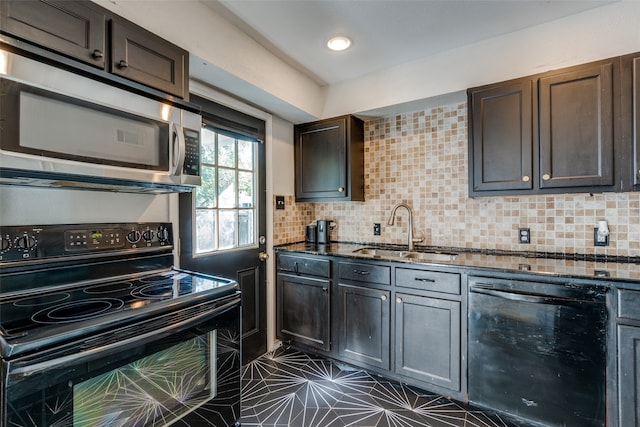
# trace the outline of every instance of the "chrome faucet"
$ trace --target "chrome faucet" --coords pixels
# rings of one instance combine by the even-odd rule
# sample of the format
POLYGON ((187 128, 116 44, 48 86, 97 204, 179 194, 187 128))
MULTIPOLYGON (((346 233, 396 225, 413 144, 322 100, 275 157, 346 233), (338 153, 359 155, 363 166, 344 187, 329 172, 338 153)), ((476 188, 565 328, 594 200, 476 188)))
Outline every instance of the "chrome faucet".
POLYGON ((394 225, 396 211, 399 207, 403 207, 407 209, 409 217, 408 232, 408 251, 414 251, 414 242, 422 242, 423 240, 422 238, 414 239, 413 234, 413 214, 412 210, 410 206, 404 203, 397 203, 392 209, 389 219, 387 223, 389 226, 394 225))

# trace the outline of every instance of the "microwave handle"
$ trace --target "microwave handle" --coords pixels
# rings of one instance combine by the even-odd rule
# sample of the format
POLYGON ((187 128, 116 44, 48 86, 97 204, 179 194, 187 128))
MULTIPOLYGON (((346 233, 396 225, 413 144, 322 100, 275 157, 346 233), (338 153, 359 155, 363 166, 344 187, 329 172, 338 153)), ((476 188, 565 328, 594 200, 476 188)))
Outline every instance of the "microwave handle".
POLYGON ((185 157, 185 138, 181 127, 175 123, 171 123, 171 149, 170 153, 171 159, 171 175, 178 176, 182 174, 185 157))

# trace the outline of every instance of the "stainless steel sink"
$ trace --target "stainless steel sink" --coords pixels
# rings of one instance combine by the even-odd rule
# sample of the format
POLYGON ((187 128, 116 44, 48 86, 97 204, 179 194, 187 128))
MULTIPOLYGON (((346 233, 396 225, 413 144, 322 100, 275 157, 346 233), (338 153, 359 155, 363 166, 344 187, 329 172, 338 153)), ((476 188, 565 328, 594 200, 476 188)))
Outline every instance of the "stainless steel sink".
POLYGON ((360 255, 369 256, 376 258, 407 259, 429 262, 447 261, 446 262, 454 261, 457 257, 457 253, 431 251, 422 252, 390 249, 383 249, 366 247, 364 248, 357 249, 352 252, 360 255))

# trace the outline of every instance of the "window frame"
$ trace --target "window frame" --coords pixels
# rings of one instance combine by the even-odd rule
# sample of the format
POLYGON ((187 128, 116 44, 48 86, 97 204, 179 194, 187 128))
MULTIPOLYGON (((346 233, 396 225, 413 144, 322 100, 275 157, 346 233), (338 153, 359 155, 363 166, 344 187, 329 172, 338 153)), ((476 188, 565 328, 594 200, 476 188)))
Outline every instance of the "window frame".
POLYGON ((211 122, 203 120, 202 131, 206 129, 215 132, 215 164, 201 162, 201 177, 203 167, 210 167, 215 168, 215 206, 210 208, 197 207, 197 187, 193 193, 191 198, 192 208, 192 257, 195 258, 259 248, 259 215, 261 214, 257 192, 260 186, 259 177, 258 146, 261 141, 248 136, 218 128, 211 122), (215 219, 215 249, 198 252, 198 246, 197 217, 198 211, 214 211, 215 219), (221 208, 219 204, 219 192, 218 182, 220 169, 234 171, 236 188, 235 195, 235 207, 229 207, 221 208), (219 217, 220 211, 235 211, 235 224, 234 243, 233 247, 220 248, 219 217), (234 139, 235 167, 220 166, 218 156, 219 152, 218 145, 219 134, 234 139), (252 243, 239 246, 239 212, 248 210, 253 210, 252 243), (251 172, 253 180, 252 197, 252 207, 240 207, 239 172, 251 172), (253 170, 238 168, 238 141, 245 141, 252 144, 253 170))

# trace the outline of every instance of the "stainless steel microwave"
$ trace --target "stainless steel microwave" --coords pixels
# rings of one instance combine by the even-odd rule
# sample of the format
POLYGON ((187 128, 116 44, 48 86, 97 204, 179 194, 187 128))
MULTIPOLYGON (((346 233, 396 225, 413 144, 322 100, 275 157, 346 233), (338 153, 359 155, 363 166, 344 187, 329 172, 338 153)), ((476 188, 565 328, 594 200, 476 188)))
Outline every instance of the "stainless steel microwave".
POLYGON ((200 130, 202 121, 199 114, 88 78, 5 50, 0 50, 0 184, 38 185, 130 191, 149 191, 154 192, 189 191, 200 184, 200 130))

